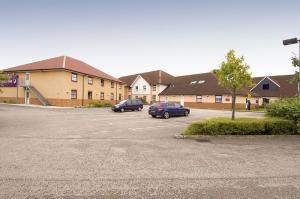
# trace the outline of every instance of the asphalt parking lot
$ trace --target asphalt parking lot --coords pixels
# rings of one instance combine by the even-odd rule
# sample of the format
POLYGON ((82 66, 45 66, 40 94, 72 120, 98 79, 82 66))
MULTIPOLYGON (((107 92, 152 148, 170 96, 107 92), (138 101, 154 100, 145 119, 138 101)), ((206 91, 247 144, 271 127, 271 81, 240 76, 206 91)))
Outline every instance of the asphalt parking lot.
MULTIPOLYGON (((63 109, 22 107, 0 104, 0 198, 300 198, 300 136, 283 136, 217 137, 204 140, 180 139, 175 139, 174 135, 179 133, 190 123, 195 120, 223 116, 230 116, 230 112, 226 111, 206 110, 192 110, 190 117, 180 117, 165 119, 151 118, 145 110, 138 112, 114 113, 108 109, 63 109)), ((245 113, 237 113, 237 117, 263 117, 260 113, 245 113)))

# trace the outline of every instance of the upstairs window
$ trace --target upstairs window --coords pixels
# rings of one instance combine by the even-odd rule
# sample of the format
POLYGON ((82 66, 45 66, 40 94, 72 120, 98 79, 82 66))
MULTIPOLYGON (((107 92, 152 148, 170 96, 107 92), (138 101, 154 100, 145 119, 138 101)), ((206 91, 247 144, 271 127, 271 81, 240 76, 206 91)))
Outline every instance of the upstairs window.
POLYGON ((269 90, 269 84, 263 84, 263 90, 269 90))
POLYGON ((156 86, 154 86, 156 85, 152 86, 152 91, 156 91, 156 86))
POLYGON ((119 89, 122 89, 122 85, 120 83, 119 85, 119 89))
POLYGON ((88 84, 91 85, 93 84, 93 78, 89 77, 88 78, 88 84))
POLYGON ((104 87, 104 79, 101 79, 100 82, 101 82, 101 86, 104 87))
POLYGON ((147 89, 146 85, 143 85, 143 91, 146 91, 147 89))
POLYGON ((215 98, 215 103, 222 103, 222 96, 220 95, 216 95, 215 98))
POLYGON ((77 82, 77 73, 71 73, 71 81, 76 82, 77 82))
POLYGON ((138 86, 135 86, 135 90, 138 91, 138 86))
POLYGON ((115 82, 111 81, 111 88, 114 88, 114 83, 115 82))
POLYGON ((202 103, 202 95, 198 95, 197 97, 196 95, 196 102, 198 103, 202 103))

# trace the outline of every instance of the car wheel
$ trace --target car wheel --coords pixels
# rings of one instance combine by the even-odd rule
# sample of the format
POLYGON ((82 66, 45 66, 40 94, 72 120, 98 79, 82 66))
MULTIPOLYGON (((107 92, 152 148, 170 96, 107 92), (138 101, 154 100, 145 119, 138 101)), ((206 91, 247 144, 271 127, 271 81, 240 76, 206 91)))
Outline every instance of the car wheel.
POLYGON ((119 110, 122 112, 124 112, 124 108, 123 108, 119 110))
POLYGON ((184 113, 185 116, 188 116, 189 114, 190 113, 186 110, 184 113))
POLYGON ((152 115, 152 118, 156 118, 156 115, 152 115))
POLYGON ((142 110, 140 106, 138 109, 138 111, 141 111, 142 110))
POLYGON ((164 118, 167 119, 170 117, 169 113, 167 112, 166 111, 163 115, 164 118))

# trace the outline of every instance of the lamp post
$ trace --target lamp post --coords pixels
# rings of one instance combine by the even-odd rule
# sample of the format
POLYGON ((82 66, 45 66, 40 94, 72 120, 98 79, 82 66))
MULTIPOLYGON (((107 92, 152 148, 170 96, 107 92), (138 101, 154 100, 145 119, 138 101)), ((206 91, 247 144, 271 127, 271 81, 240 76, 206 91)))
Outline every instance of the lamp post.
POLYGON ((299 43, 299 50, 298 65, 299 71, 298 76, 299 74, 298 85, 298 95, 300 99, 300 40, 297 39, 299 38, 290 38, 292 39, 283 40, 283 45, 286 45, 284 46, 289 45, 299 43))

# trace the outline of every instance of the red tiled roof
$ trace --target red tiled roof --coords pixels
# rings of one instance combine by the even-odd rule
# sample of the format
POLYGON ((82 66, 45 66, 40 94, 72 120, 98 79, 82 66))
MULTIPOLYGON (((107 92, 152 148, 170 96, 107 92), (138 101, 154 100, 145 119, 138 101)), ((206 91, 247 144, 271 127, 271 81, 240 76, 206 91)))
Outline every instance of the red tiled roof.
POLYGON ((57 57, 39 61, 14 67, 3 70, 6 72, 28 71, 35 70, 44 70, 61 69, 68 70, 88 75, 97 77, 121 82, 116 78, 100 70, 95 68, 88 64, 82 61, 66 56, 59 56, 61 57, 57 57))

